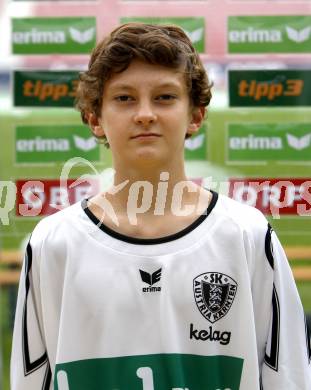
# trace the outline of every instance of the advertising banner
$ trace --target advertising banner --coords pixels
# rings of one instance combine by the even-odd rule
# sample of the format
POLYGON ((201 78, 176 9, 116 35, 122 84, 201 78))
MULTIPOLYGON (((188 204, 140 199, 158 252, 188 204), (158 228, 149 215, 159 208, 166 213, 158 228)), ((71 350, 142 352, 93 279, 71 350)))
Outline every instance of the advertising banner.
POLYGON ((283 215, 291 215, 310 218, 311 214, 311 178, 243 178, 239 179, 235 178, 230 179, 229 193, 230 197, 240 202, 248 204, 261 210, 264 214, 276 216, 283 215))
POLYGON ((265 161, 303 162, 311 162, 311 123, 229 123, 227 130, 227 162, 253 163, 265 161))
POLYGON ((153 17, 121 17, 121 23, 134 22, 132 21, 140 22, 156 24, 174 24, 180 26, 185 32, 191 40, 194 46, 198 52, 203 53, 205 50, 205 18, 201 17, 153 17))
POLYGON ((14 71, 13 75, 14 95, 14 107, 73 107, 76 95, 76 91, 78 84, 78 72, 74 71, 14 71))
POLYGON ((311 53, 311 16, 307 15, 279 16, 280 15, 259 16, 230 16, 228 22, 228 52, 231 54, 249 54, 272 53, 311 53))
POLYGON ((44 216, 52 214, 81 200, 92 196, 99 192, 99 181, 92 178, 87 179, 89 180, 71 179, 66 180, 66 186, 62 186, 60 180, 34 179, 30 180, 20 180, 16 181, 17 192, 16 207, 16 215, 26 217, 44 216))
POLYGON ((30 18, 12 18, 12 54, 52 54, 56 53, 65 54, 89 54, 96 42, 96 17, 34 17, 30 18))
POLYGON ((185 140, 185 159, 188 160, 205 160, 208 158, 207 155, 207 128, 206 124, 203 124, 198 133, 194 134, 192 137, 185 140))
POLYGON ((95 138, 93 137, 89 128, 82 125, 44 125, 42 126, 17 126, 15 132, 15 159, 16 163, 24 163, 41 164, 61 161, 65 161, 74 157, 81 157, 91 161, 100 161, 100 153, 99 146, 95 138))
POLYGON ((280 70, 229 70, 229 103, 231 107, 235 107, 242 106, 246 107, 257 106, 311 106, 311 70, 280 70))

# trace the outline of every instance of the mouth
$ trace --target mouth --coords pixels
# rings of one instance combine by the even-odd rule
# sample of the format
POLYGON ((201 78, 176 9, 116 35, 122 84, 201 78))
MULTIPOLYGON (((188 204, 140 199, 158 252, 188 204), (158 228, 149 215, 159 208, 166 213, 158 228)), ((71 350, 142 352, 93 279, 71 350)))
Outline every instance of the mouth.
POLYGON ((139 134, 130 138, 135 139, 139 139, 137 138, 145 139, 149 138, 160 137, 160 135, 155 133, 143 133, 139 134))

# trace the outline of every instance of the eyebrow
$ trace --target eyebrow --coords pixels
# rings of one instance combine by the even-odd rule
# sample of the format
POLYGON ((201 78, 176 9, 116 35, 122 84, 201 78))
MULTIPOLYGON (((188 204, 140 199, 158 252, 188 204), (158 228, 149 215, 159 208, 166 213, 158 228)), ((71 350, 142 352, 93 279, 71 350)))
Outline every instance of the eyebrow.
MULTIPOLYGON (((183 87, 178 83, 172 82, 164 82, 155 86, 155 89, 168 88, 177 88, 179 89, 183 87)), ((110 86, 110 89, 116 90, 114 89, 131 90, 136 89, 135 87, 129 84, 125 84, 121 83, 120 84, 116 83, 115 85, 110 86)))

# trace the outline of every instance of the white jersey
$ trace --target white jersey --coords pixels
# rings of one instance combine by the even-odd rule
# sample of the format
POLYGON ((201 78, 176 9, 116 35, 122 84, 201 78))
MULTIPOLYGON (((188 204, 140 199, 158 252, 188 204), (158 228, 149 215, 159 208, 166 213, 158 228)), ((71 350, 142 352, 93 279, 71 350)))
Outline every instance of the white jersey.
POLYGON ((114 232, 99 222, 86 206, 86 202, 78 203, 39 222, 30 239, 21 276, 16 315, 11 366, 11 390, 261 390, 311 390, 310 344, 303 310, 287 260, 278 240, 265 218, 258 210, 213 193, 213 199, 206 212, 187 228, 173 235, 157 239, 135 239, 114 232))

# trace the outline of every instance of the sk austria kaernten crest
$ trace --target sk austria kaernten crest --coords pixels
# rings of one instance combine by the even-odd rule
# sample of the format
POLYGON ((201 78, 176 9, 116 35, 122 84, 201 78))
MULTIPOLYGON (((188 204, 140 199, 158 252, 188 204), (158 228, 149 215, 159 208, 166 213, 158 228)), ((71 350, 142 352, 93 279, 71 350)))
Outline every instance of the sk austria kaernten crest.
POLYGON ((201 313, 209 322, 213 323, 226 315, 231 307, 235 297, 237 289, 237 283, 230 277, 228 275, 217 272, 207 272, 209 273, 204 273, 196 277, 193 282, 194 297, 198 308, 201 313))

